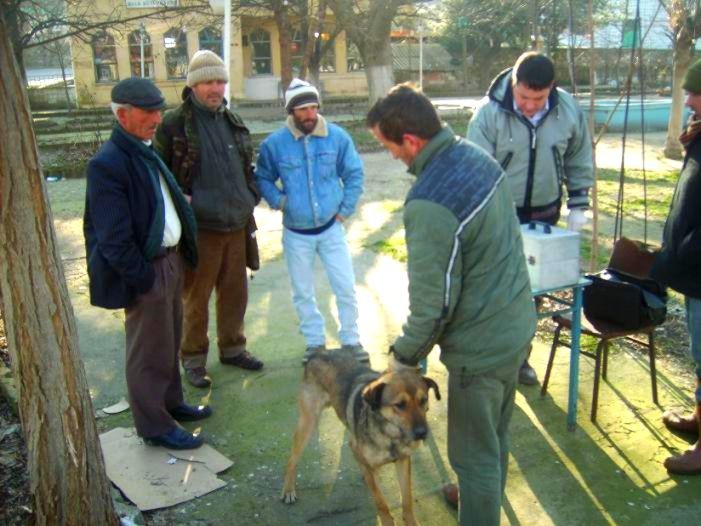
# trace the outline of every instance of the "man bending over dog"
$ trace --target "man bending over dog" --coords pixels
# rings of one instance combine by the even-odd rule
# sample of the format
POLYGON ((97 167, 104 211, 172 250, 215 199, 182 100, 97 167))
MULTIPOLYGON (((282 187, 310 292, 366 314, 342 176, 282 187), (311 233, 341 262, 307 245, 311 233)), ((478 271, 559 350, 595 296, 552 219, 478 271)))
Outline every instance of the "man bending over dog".
POLYGON ((437 343, 441 349, 441 360, 449 371, 448 418, 448 455, 459 482, 460 524, 498 525, 500 521, 501 500, 506 480, 508 456, 508 427, 512 414, 518 371, 535 330, 536 318, 523 251, 519 225, 503 170, 485 151, 456 136, 450 128, 442 125, 430 100, 411 85, 401 83, 374 104, 367 116, 367 124, 381 144, 397 159, 401 160, 417 178, 405 200, 404 221, 408 258, 410 314, 403 327, 403 332, 390 349, 390 369, 415 368, 437 343))

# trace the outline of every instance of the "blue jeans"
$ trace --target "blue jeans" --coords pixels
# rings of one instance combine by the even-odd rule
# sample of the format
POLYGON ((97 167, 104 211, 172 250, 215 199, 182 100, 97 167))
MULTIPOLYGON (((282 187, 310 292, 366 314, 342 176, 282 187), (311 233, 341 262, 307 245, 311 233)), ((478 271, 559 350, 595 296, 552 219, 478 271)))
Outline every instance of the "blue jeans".
POLYGON ((335 222, 333 226, 318 235, 299 234, 284 227, 283 234, 283 246, 292 288, 293 302, 300 321, 300 330, 306 341, 307 346, 325 345, 325 321, 317 306, 315 294, 315 262, 317 253, 324 267, 331 287, 335 295, 340 324, 339 337, 342 345, 355 345, 359 344, 358 311, 355 290, 355 280, 349 248, 346 240, 345 231, 341 223, 335 222))
MULTIPOLYGON (((685 296, 685 301, 687 321, 688 330, 690 341, 690 351, 695 364, 697 377, 701 382, 701 299, 685 296)), ((697 404, 701 404, 701 386, 696 391, 696 398, 697 404)))

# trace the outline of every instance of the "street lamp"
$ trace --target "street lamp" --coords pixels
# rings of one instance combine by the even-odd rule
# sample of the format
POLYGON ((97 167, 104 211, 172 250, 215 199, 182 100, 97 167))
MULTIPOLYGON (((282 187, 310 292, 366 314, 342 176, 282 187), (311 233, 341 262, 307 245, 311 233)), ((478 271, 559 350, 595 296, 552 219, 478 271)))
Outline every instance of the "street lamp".
POLYGON ((423 23, 420 22, 418 26, 419 46, 419 88, 423 91, 423 32, 424 26, 423 28, 423 23))
POLYGON ((140 43, 140 68, 141 76, 143 79, 146 75, 145 76, 144 43, 144 38, 146 33, 144 24, 141 22, 139 27, 140 43))

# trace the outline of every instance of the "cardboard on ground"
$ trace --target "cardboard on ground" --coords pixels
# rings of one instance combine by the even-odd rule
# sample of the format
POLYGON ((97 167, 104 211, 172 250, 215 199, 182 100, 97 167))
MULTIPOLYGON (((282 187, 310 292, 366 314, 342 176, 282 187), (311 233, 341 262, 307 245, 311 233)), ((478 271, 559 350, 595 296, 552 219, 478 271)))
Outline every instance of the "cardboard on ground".
POLYGON ((116 428, 99 436, 100 438, 108 477, 142 512, 172 506, 209 493, 226 485, 216 474, 229 468, 233 463, 210 446, 205 445, 195 450, 186 450, 178 451, 145 445, 133 428, 116 428), (178 460, 174 463, 169 463, 173 458, 178 460))

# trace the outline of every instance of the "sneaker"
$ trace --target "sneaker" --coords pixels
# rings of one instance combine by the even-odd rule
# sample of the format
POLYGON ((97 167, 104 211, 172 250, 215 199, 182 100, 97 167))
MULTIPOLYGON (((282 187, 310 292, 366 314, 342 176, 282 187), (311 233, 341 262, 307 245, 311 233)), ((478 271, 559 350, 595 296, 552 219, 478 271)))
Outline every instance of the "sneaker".
POLYGON ((443 486, 442 491, 445 500, 448 505, 456 510, 458 508, 459 492, 458 486, 455 484, 448 484, 443 486))
POLYGON ((220 362, 223 364, 236 366, 246 370, 258 370, 265 366, 263 362, 259 360, 248 351, 244 350, 243 352, 233 357, 220 357, 220 362))
POLYGON ((361 363, 369 364, 370 358, 369 353, 365 350, 361 344, 357 344, 353 345, 349 344, 344 344, 346 345, 342 345, 341 350, 347 352, 351 352, 356 360, 361 363))
POLYGON ((537 375, 535 371, 530 365, 528 361, 524 361, 519 370, 518 376, 518 380, 519 384, 526 385, 535 385, 538 383, 538 379, 537 375))
POLYGON ((323 343, 322 345, 311 346, 307 346, 302 361, 302 365, 306 365, 307 363, 315 353, 322 352, 326 352, 326 347, 323 343))
POLYGON ((145 444, 152 446, 162 446, 171 449, 181 450, 184 449, 192 449, 199 448, 204 442, 202 437, 192 434, 177 425, 172 430, 167 433, 151 437, 146 437, 143 439, 145 444))
POLYGON ((194 367, 196 368, 184 369, 185 375, 188 382, 195 387, 200 388, 205 388, 211 386, 211 379, 208 375, 205 367, 194 367))

